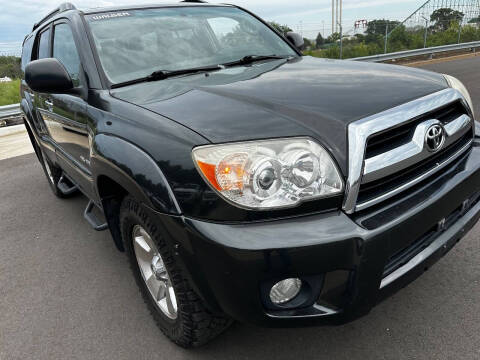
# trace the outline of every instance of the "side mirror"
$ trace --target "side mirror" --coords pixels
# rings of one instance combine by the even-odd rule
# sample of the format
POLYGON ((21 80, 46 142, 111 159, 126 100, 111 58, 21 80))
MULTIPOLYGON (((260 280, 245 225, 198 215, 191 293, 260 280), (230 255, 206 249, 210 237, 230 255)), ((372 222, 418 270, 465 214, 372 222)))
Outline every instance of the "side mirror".
POLYGON ((33 61, 27 64, 25 71, 25 80, 28 85, 33 91, 43 93, 61 93, 65 94, 70 93, 75 93, 74 85, 70 76, 63 65, 55 58, 47 58, 33 61))
POLYGON ((286 37, 297 49, 302 50, 305 48, 305 45, 303 37, 299 34, 294 32, 287 32, 286 35, 286 37))

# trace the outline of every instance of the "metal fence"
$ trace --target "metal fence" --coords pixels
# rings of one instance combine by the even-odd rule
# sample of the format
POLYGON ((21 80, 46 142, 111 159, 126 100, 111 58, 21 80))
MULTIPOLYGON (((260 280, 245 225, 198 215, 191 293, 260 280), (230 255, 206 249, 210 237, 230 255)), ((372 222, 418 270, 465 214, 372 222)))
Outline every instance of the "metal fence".
POLYGON ((0 106, 0 120, 2 120, 13 117, 16 117, 20 116, 20 104, 12 104, 14 105, 0 106))
POLYGON ((355 27, 340 26, 340 33, 329 34, 327 26, 313 28, 303 24, 303 28, 298 27, 307 39, 309 54, 320 57, 345 59, 396 52, 480 41, 480 17, 477 23, 464 22, 460 23, 453 21, 446 22, 442 21, 430 22, 425 21, 423 25, 413 26, 406 26, 398 21, 384 20, 369 21, 368 26, 355 27), (326 31, 329 36, 324 35, 326 31))
POLYGON ((466 50, 470 50, 475 53, 477 52, 477 48, 480 52, 480 41, 473 42, 467 43, 440 46, 428 48, 411 50, 404 51, 363 57, 353 58, 348 60, 360 61, 375 62, 381 62, 400 59, 415 57, 420 56, 428 56, 429 54, 431 58, 434 54, 443 53, 454 51, 466 50))

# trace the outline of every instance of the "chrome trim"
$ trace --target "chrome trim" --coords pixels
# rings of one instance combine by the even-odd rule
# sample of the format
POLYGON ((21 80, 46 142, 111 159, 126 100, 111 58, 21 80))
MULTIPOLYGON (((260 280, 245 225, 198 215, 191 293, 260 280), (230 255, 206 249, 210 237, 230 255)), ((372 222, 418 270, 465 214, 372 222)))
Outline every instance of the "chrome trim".
POLYGON ((466 101, 460 92, 455 89, 449 88, 440 91, 398 106, 380 113, 368 117, 352 123, 348 126, 349 162, 349 169, 345 192, 345 198, 342 210, 351 215, 355 210, 363 172, 366 144, 370 136, 394 127, 439 108, 459 100, 468 108, 466 101))
POLYGON ((438 164, 433 168, 427 172, 409 182, 405 183, 391 191, 383 194, 371 200, 362 203, 358 203, 355 207, 355 211, 359 211, 379 203, 398 194, 403 191, 419 183, 434 174, 448 165, 459 157, 471 147, 473 140, 471 140, 456 153, 443 162, 438 164))
MULTIPOLYGON (((418 125, 413 136, 412 141, 389 151, 365 160, 364 170, 362 183, 367 183, 384 177, 407 168, 430 157, 433 153, 428 148, 425 141, 428 130, 434 125, 443 125, 439 120, 433 119, 424 122, 418 125)), ((462 137, 469 130, 465 127, 470 124, 471 119, 468 115, 463 115, 444 126, 447 136, 440 150, 449 146, 462 137)))
POLYGON ((320 317, 332 315, 340 313, 341 311, 331 309, 324 306, 317 304, 312 305, 312 310, 317 312, 311 314, 297 315, 279 315, 268 313, 266 313, 267 316, 271 318, 280 319, 296 319, 294 318, 300 319, 320 317))
POLYGON ((469 125, 472 120, 470 117, 464 114, 458 118, 453 121, 452 121, 445 125, 444 126, 446 132, 448 137, 452 136, 465 128, 469 125))

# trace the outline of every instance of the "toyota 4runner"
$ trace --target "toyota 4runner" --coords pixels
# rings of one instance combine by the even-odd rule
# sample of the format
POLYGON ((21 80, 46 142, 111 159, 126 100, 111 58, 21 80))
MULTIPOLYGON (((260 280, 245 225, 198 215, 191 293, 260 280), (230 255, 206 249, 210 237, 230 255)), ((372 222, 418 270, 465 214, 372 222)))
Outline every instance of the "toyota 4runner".
POLYGON ((476 222, 480 214, 480 127, 475 123, 471 98, 462 83, 453 77, 400 66, 320 59, 301 55, 303 39, 296 33, 280 34, 257 16, 236 6, 203 4, 194 1, 167 5, 106 8, 83 11, 65 3, 41 20, 23 42, 21 106, 30 138, 54 195, 64 199, 79 191, 90 200, 83 216, 97 230, 109 229, 116 247, 126 253, 142 294, 161 330, 172 340, 183 347, 199 346, 222 332, 233 320, 274 327, 345 323, 366 314, 378 302, 422 273, 456 244, 476 222))

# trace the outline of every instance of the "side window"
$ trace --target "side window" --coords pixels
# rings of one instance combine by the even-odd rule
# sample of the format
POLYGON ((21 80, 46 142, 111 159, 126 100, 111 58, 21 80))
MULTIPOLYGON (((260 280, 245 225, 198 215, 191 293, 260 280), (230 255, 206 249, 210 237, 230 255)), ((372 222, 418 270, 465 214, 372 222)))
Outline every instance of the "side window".
POLYGON ((38 59, 47 58, 51 57, 50 54, 50 29, 48 29, 40 34, 40 36, 38 46, 38 59))
POLYGON ((75 86, 79 85, 80 60, 72 32, 68 24, 62 23, 55 26, 54 31, 53 53, 53 57, 60 61, 64 66, 70 75, 75 86))
POLYGON ((21 69, 24 73, 26 65, 30 62, 32 54, 33 42, 34 37, 32 35, 30 38, 26 39, 23 45, 22 51, 21 64, 21 69))

